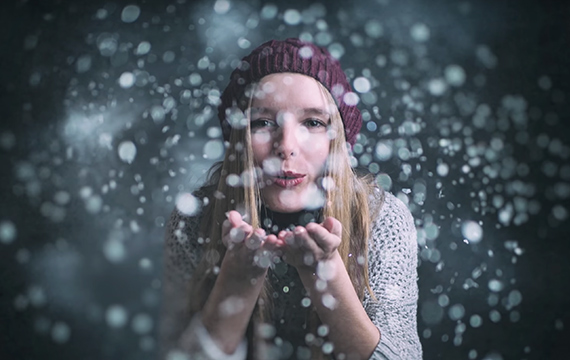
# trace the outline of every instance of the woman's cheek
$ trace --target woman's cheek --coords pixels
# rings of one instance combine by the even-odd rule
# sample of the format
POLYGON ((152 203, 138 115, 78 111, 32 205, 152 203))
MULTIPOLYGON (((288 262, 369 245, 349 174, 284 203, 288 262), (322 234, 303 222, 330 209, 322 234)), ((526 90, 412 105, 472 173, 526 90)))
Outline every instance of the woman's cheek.
POLYGON ((298 127, 296 133, 295 131, 295 135, 299 144, 304 144, 302 145, 306 146, 310 145, 313 140, 314 142, 314 140, 307 128, 303 127, 298 127))
POLYGON ((252 145, 254 160, 257 164, 261 164, 263 160, 269 156, 271 149, 271 143, 269 134, 265 133, 257 134, 252 136, 252 145))
POLYGON ((270 143, 271 139, 271 133, 267 131, 260 131, 253 134, 252 135, 252 143, 257 145, 258 146, 266 146, 270 143))
POLYGON ((281 169, 281 165, 282 161, 278 158, 269 156, 264 158, 261 161, 261 166, 263 170, 263 172, 269 175, 277 175, 280 173, 281 169))
POLYGON ((318 154, 319 157, 323 158, 328 156, 330 151, 330 140, 327 138, 329 137, 325 135, 323 136, 316 137, 312 140, 311 145, 311 147, 316 154, 318 154))

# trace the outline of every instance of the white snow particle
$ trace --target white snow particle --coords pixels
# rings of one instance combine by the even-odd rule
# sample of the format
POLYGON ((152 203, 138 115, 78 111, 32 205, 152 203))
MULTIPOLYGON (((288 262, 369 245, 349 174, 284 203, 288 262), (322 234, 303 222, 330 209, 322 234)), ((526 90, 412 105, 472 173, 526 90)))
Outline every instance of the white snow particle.
POLYGON ((135 77, 133 73, 129 72, 125 72, 123 73, 122 73, 119 79, 119 85, 123 88, 127 89, 133 86, 135 82, 135 77))
POLYGON ((189 193, 183 193, 178 196, 176 200, 176 206, 178 210, 183 214, 189 216, 195 215, 198 211, 200 207, 200 203, 198 199, 189 193))
POLYGON ((118 154, 121 160, 129 164, 133 161, 136 155, 137 151, 136 147, 134 143, 130 141, 124 141, 119 144, 118 150, 118 154))
POLYGON ((131 23, 136 21, 140 15, 141 11, 139 7, 136 5, 128 5, 123 8, 121 15, 121 20, 126 23, 131 23))
POLYGON ((114 328, 118 328, 122 327, 126 324, 128 315, 124 307, 117 305, 111 305, 107 310, 105 316, 108 326, 114 328))
POLYGON ((477 223, 473 221, 465 221, 462 225, 462 226, 461 230, 463 235, 466 239, 472 243, 477 243, 481 241, 483 234, 483 230, 481 226, 477 223))
POLYGON ((1 222, 0 223, 0 242, 5 244, 9 244, 15 240, 17 234, 17 230, 15 226, 11 221, 5 220, 1 222))

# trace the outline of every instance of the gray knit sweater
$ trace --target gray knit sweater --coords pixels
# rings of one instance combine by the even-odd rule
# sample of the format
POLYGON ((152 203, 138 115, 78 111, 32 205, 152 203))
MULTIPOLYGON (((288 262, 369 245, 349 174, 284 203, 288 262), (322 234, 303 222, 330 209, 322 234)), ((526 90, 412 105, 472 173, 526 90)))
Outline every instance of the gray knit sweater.
MULTIPOLYGON (((412 216, 405 204, 390 193, 377 191, 375 198, 371 201, 371 206, 381 206, 378 217, 373 223, 369 245, 369 282, 377 300, 366 294, 362 306, 372 321, 380 330, 381 338, 370 359, 392 359, 413 360, 422 358, 422 350, 418 335, 416 318, 418 294, 417 279, 417 250, 416 231, 412 216)), ((203 326, 198 315, 191 319, 185 317, 185 308, 189 297, 188 281, 200 259, 202 250, 197 238, 200 216, 188 217, 175 210, 168 223, 165 239, 164 264, 163 299, 160 327, 161 355, 163 359, 178 359, 177 354, 184 360, 186 354, 192 359, 222 359, 241 360, 245 358, 247 350, 245 340, 234 354, 227 355, 217 348, 203 326)))

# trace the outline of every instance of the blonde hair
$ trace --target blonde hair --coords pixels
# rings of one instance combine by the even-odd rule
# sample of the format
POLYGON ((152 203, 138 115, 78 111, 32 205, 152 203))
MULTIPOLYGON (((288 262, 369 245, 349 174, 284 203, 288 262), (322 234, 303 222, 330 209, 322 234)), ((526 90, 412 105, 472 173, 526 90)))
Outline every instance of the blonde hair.
MULTIPOLYGON (((206 246, 203 256, 192 278, 190 302, 188 307, 190 316, 202 309, 215 283, 216 275, 226 251, 221 239, 221 228, 227 212, 236 209, 246 216, 249 223, 255 228, 260 227, 260 189, 256 179, 252 148, 249 119, 245 118, 241 126, 233 127, 224 160, 211 168, 207 184, 197 191, 197 196, 205 198, 202 224, 200 232, 206 246), (241 179, 241 186, 229 186, 226 180, 230 174, 238 174, 241 179)), ((331 140, 329 154, 323 178, 330 178, 332 186, 327 186, 324 190, 326 194, 323 210, 323 217, 335 217, 342 225, 342 239, 338 249, 356 292, 362 301, 367 290, 373 296, 368 277, 368 243, 371 221, 376 215, 369 207, 369 198, 372 194, 374 186, 372 176, 357 176, 351 167, 347 145, 345 138, 342 119, 332 95, 321 83, 315 80, 331 110, 331 129, 337 133, 331 140)), ((267 278, 252 316, 246 335, 248 342, 248 358, 253 358, 255 346, 258 342, 254 333, 254 324, 270 321, 272 300, 270 293, 271 286, 267 278)), ((310 326, 314 331, 319 323, 316 311, 312 311, 310 326)), ((324 354, 313 347, 313 357, 323 358, 324 354)), ((252 95, 250 92, 247 107, 251 107, 252 95)))

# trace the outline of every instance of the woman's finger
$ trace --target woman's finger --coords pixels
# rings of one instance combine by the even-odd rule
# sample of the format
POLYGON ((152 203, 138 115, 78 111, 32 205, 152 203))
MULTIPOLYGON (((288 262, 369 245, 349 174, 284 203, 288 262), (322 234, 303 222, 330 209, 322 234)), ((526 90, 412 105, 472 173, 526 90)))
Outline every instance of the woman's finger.
POLYGON ((280 241, 289 246, 293 247, 297 247, 296 243, 295 242, 295 236, 293 232, 288 230, 284 230, 280 231, 277 237, 280 241))
POLYGON ((295 244, 299 247, 299 251, 302 251, 303 261, 304 265, 310 266, 314 265, 320 256, 323 251, 309 234, 306 228, 301 226, 297 226, 293 231, 295 238, 295 244))
POLYGON ((252 226, 242 220, 241 216, 238 212, 234 211, 230 211, 227 215, 228 219, 225 220, 222 225, 222 242, 228 247, 232 244, 239 243, 243 241, 250 236, 253 231, 252 226))
POLYGON ((241 225, 244 222, 242 217, 240 213, 234 210, 227 212, 227 218, 230 222, 233 227, 237 227, 241 225))
POLYGON ((278 258, 283 254, 282 250, 284 245, 282 241, 276 236, 272 234, 268 234, 265 238, 263 242, 259 248, 255 252, 254 263, 261 268, 267 268, 276 262, 278 258))
MULTIPOLYGON (((324 252, 327 253, 333 252, 340 244, 340 237, 331 232, 326 228, 322 225, 313 223, 307 225, 307 231, 309 235, 324 252)), ((334 223, 332 224, 328 224, 334 231, 338 231, 338 227, 334 228, 334 223)))
POLYGON ((252 227, 248 224, 246 223, 242 223, 241 225, 237 227, 233 227, 229 232, 228 237, 229 241, 235 243, 240 243, 242 242, 251 235, 252 231, 252 227))
POLYGON ((251 235, 245 240, 245 245, 250 249, 254 250, 259 249, 262 245, 265 239, 266 235, 265 231, 262 229, 258 228, 253 231, 251 235))
POLYGON ((270 234, 266 236, 265 240, 262 245, 262 248, 271 252, 277 257, 279 257, 283 255, 283 250, 286 244, 285 244, 283 240, 272 234, 270 234))
POLYGON ((228 245, 228 236, 231 229, 231 224, 229 220, 227 218, 222 224, 222 231, 221 235, 223 244, 227 247, 228 245))
POLYGON ((339 220, 333 217, 327 217, 323 223, 322 226, 328 231, 332 234, 340 238, 342 238, 342 225, 339 220))

